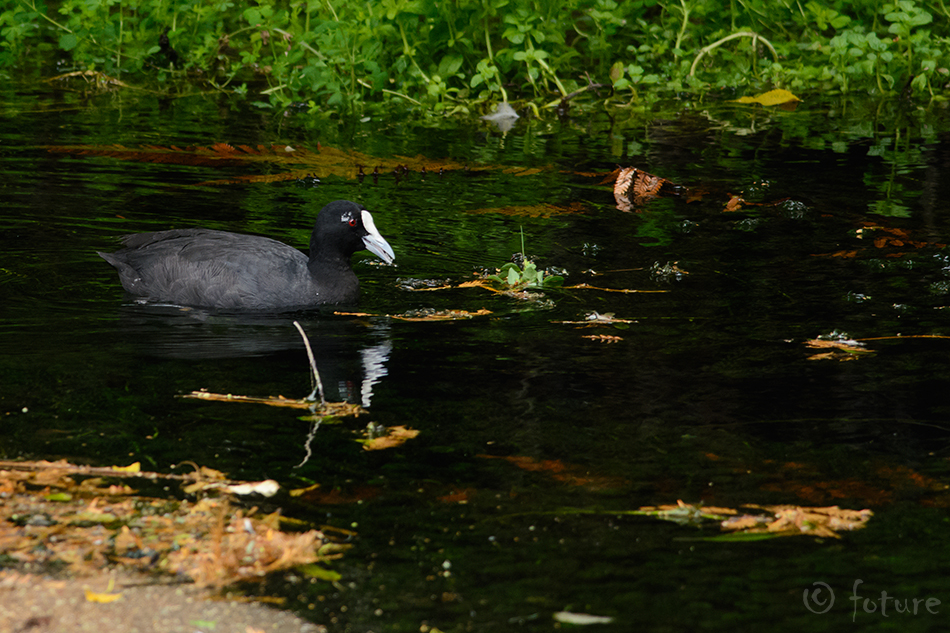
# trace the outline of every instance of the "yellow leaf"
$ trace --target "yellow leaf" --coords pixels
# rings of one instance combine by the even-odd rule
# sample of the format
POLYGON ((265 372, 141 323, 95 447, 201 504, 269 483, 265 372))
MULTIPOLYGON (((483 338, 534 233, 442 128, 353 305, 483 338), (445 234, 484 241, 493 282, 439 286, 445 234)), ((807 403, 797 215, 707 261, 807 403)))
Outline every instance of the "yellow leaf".
POLYGON ((299 489, 294 489, 289 491, 290 496, 294 497, 301 496, 306 493, 316 489, 320 487, 320 484, 315 484, 308 487, 303 488, 299 489))
POLYGON ((121 598, 121 594, 103 593, 97 593, 89 590, 85 590, 85 597, 88 602, 105 603, 110 603, 121 598))
POLYGON ((113 466, 112 470, 123 472, 137 473, 141 471, 140 462, 136 462, 124 467, 117 466, 113 466))
POLYGON ((776 89, 752 97, 746 96, 734 101, 741 103, 757 103, 764 106, 772 106, 779 105, 795 101, 800 101, 802 100, 790 92, 782 89, 776 89))

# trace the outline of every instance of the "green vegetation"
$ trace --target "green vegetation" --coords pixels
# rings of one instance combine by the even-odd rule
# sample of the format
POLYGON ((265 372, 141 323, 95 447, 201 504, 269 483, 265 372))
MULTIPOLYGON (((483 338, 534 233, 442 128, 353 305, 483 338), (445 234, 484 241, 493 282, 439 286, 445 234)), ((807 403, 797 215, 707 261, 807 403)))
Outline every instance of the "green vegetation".
POLYGON ((547 271, 538 269, 536 264, 527 257, 525 249, 524 233, 522 228, 521 233, 521 251, 513 256, 512 261, 505 264, 500 268, 498 273, 487 277, 488 280, 507 290, 521 291, 527 289, 557 288, 563 285, 564 277, 547 271))
POLYGON ((652 96, 719 89, 757 91, 777 86, 800 92, 872 92, 885 96, 908 92, 923 98, 938 98, 948 80, 950 11, 943 2, 897 1, 701 0, 454 0, 443 1, 262 0, 249 5, 223 0, 12 0, 0 13, 0 69, 40 66, 50 74, 90 71, 168 94, 210 89, 244 93, 260 107, 357 108, 394 99, 436 112, 468 111, 484 101, 512 100, 539 110, 556 107, 570 95, 572 103, 626 107, 652 96))
POLYGON ((496 275, 489 276, 488 279, 507 289, 517 290, 551 288, 560 287, 563 283, 563 277, 559 275, 554 275, 538 269, 535 263, 523 257, 523 266, 519 267, 516 263, 510 262, 505 264, 496 275))

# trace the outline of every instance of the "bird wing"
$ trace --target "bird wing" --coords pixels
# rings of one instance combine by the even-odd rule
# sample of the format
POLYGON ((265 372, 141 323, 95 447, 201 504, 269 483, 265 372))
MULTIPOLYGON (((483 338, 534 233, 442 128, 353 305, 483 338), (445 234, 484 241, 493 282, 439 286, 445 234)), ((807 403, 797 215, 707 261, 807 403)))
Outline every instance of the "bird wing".
MULTIPOLYGON (((307 258, 300 251, 270 238, 203 229, 186 229, 132 235, 122 240, 126 248, 104 258, 118 268, 123 286, 131 293, 155 300, 194 305, 214 305, 220 307, 248 308, 256 305, 267 306, 260 298, 265 289, 260 285, 274 276, 291 276, 301 269, 306 270, 307 258)), ((272 293, 268 302, 275 300, 272 293)))

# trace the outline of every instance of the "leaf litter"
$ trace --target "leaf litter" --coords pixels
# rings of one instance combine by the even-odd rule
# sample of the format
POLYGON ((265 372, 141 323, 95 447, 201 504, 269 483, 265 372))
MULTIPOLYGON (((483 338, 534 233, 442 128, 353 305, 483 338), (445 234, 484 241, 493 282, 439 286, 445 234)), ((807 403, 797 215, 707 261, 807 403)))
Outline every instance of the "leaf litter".
MULTIPOLYGON (((301 565, 324 563, 341 557, 346 546, 334 542, 319 530, 294 531, 281 529, 285 521, 278 512, 264 515, 255 508, 245 508, 233 502, 233 486, 254 489, 252 482, 228 482, 220 472, 197 468, 190 476, 78 466, 67 462, 34 462, 0 462, 0 493, 5 501, 0 506, 0 553, 20 564, 65 564, 75 575, 91 575, 103 569, 116 566, 148 572, 160 572, 185 576, 198 586, 217 588, 301 565), (179 480, 189 494, 202 493, 198 498, 181 500, 158 498, 136 493, 129 484, 152 486, 158 480, 179 480)), ((93 593, 88 600, 103 602, 118 598, 110 589, 103 593, 93 593)))

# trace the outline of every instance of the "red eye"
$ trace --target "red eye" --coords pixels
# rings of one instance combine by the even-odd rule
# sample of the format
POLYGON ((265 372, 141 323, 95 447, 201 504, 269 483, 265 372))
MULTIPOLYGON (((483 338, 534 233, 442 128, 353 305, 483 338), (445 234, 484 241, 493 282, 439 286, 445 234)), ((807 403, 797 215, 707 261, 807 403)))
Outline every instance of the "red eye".
POLYGON ((356 219, 354 218, 350 218, 348 222, 349 226, 354 227, 356 227, 358 223, 356 219))

